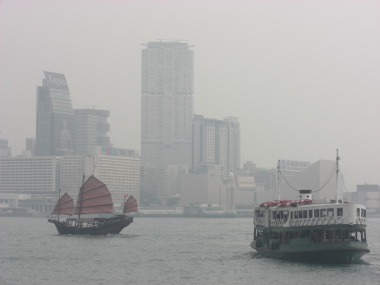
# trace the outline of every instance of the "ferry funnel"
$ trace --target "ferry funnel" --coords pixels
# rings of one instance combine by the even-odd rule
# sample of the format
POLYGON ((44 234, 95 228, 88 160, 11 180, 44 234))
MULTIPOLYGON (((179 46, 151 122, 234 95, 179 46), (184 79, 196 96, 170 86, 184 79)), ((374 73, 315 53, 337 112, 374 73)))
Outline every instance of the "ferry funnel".
POLYGON ((304 200, 312 200, 312 190, 299 190, 299 199, 304 200))

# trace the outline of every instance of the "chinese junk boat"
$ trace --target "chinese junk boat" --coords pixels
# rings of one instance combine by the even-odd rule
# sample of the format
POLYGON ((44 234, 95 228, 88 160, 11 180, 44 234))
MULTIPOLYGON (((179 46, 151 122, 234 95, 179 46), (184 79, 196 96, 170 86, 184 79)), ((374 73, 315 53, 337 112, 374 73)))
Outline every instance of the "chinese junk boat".
POLYGON ((124 206, 123 213, 118 215, 114 215, 111 217, 100 217, 84 218, 80 215, 89 214, 108 214, 113 213, 113 204, 110 193, 105 184, 93 176, 90 176, 80 189, 75 209, 73 199, 66 193, 61 197, 60 197, 52 213, 57 215, 57 219, 49 219, 48 221, 55 224, 59 234, 83 235, 84 234, 95 235, 118 234, 133 221, 133 217, 125 215, 126 213, 137 212, 137 201, 132 195, 125 201, 124 206), (64 221, 59 220, 59 215, 71 215, 73 214, 78 216, 75 218, 68 218, 64 221))
MULTIPOLYGON (((370 252, 366 238, 366 209, 364 205, 338 201, 333 203, 317 203, 312 200, 311 190, 299 190, 299 200, 281 200, 263 203, 256 207, 254 214, 254 239, 250 246, 261 255, 267 257, 300 261, 324 263, 350 263, 358 261, 363 255, 370 252)), ((337 155, 336 173, 340 172, 337 155)))

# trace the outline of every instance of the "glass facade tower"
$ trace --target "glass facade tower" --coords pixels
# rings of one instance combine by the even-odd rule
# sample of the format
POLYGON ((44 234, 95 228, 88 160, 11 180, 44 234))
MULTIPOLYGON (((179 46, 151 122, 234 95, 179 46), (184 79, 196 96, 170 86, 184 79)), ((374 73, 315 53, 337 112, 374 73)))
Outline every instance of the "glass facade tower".
POLYGON ((50 72, 44 72, 45 76, 42 85, 37 87, 37 110, 36 133, 36 150, 37 156, 60 156, 73 154, 74 150, 74 115, 69 91, 65 76, 61 74, 50 72))
POLYGON ((110 138, 108 137, 108 133, 110 130, 110 126, 107 120, 111 112, 106 110, 86 109, 74 109, 75 119, 76 132, 75 139, 75 153, 79 155, 88 155, 97 154, 97 147, 109 147, 113 145, 110 142, 110 138))

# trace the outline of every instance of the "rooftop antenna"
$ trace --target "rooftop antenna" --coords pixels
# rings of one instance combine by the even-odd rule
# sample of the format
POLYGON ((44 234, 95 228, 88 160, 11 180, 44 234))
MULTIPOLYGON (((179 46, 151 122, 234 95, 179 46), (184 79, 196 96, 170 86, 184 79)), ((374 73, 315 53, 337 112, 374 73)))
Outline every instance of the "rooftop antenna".
POLYGON ((336 150, 336 202, 338 205, 338 197, 339 181, 339 160, 340 160, 338 152, 340 151, 337 148, 336 150))

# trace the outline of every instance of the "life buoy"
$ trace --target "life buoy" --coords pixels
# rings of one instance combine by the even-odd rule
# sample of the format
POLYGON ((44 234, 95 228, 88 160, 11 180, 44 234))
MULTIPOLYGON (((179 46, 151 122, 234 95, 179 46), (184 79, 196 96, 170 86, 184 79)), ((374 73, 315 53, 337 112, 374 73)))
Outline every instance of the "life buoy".
POLYGON ((325 217, 323 220, 323 224, 325 225, 328 224, 328 218, 325 217))
POLYGON ((335 220, 332 216, 329 220, 329 224, 335 224, 335 220))
POLYGON ((339 225, 340 224, 343 222, 343 218, 341 217, 337 217, 336 221, 339 225))

